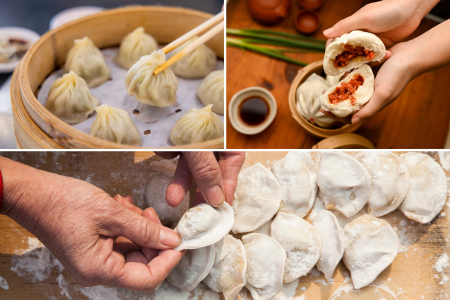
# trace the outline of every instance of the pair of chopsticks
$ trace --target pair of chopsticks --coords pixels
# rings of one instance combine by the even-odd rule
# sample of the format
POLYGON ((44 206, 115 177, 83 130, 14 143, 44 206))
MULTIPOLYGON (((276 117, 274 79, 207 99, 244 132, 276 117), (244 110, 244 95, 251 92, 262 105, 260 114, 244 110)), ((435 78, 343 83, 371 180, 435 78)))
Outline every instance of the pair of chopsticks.
POLYGON ((163 48, 162 47, 162 51, 166 54, 184 43, 197 35, 201 32, 213 26, 215 26, 207 32, 202 36, 189 45, 180 52, 168 60, 162 65, 154 71, 154 75, 157 75, 194 50, 198 47, 206 42, 224 29, 224 12, 222 12, 180 37, 175 40, 163 48))

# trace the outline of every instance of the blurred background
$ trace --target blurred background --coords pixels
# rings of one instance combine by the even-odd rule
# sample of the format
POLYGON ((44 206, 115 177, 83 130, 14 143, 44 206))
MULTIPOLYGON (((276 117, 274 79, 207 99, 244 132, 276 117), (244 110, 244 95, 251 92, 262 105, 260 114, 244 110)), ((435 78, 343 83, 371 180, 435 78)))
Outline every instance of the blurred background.
MULTIPOLYGON (((224 1, 222 0, 161 0, 157 1, 115 0, 4 0, 0 0, 0 42, 2 31, 12 30, 5 27, 17 27, 33 31, 25 34, 34 34, 38 39, 38 35, 42 35, 50 29, 78 17, 101 10, 126 6, 141 5, 151 5, 181 7, 189 8, 214 14, 216 14, 221 11, 224 1), (85 7, 78 10, 65 11, 76 7, 85 7)), ((13 127, 12 112, 10 100, 10 82, 14 67, 0 69, 0 149, 16 149, 16 144, 13 127)))

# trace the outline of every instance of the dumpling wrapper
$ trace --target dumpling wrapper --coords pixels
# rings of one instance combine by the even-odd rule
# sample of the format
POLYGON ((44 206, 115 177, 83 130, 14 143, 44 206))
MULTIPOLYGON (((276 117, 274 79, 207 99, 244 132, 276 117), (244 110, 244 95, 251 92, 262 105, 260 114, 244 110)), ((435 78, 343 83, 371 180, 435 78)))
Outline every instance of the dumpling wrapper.
POLYGON ((377 217, 385 215, 393 211, 400 206, 405 197, 409 187, 409 173, 401 158, 391 152, 371 151, 369 152, 360 152, 356 157, 366 168, 371 176, 372 182, 372 195, 367 204, 367 208, 369 213, 377 217))
POLYGON ((214 71, 207 76, 205 78, 198 88, 197 91, 197 95, 203 105, 207 105, 212 104, 212 111, 220 115, 224 115, 224 69, 220 70, 214 71))
POLYGON ((66 61, 64 67, 64 74, 73 71, 79 76, 84 79, 88 86, 91 87, 100 85, 107 81, 111 77, 111 73, 106 63, 102 53, 87 36, 82 39, 74 40, 74 45, 67 54, 66 61))
POLYGON ((356 159, 351 156, 341 152, 322 152, 317 174, 317 181, 319 188, 319 192, 325 206, 329 210, 335 209, 339 211, 347 217, 353 216, 366 204, 372 195, 371 184, 371 179, 370 175, 364 166, 356 159))
POLYGON ((291 282, 296 279, 307 274, 316 264, 321 256, 322 248, 322 243, 318 232, 312 225, 303 219, 295 215, 280 212, 277 215, 271 225, 271 237, 278 241, 283 247, 286 253, 286 257, 283 280, 284 283, 291 282))
POLYGON ((233 209, 228 203, 224 202, 220 207, 215 208, 208 204, 203 203, 189 209, 180 220, 175 230, 180 236, 183 242, 175 250, 179 251, 187 249, 195 249, 205 247, 216 243, 227 235, 230 231, 233 225, 235 219, 233 209))
POLYGON ((237 296, 239 292, 246 284, 246 278, 247 260, 244 247, 241 241, 229 235, 227 235, 215 245, 216 250, 214 264, 209 274, 203 281, 208 287, 217 292, 221 292, 224 294, 225 300, 232 300, 237 296))
POLYGON ((389 223, 384 220, 373 217, 370 213, 356 219, 345 226, 344 231, 346 239, 346 247, 344 253, 343 260, 346 266, 350 271, 353 284, 356 289, 362 288, 373 282, 381 272, 391 264, 397 255, 399 247, 399 240, 397 235, 389 223))
POLYGON ((271 219, 260 227, 250 233, 257 233, 264 234, 270 236, 270 227, 273 220, 274 219, 271 219))
POLYGON ((423 224, 430 222, 438 215, 443 208, 447 199, 447 178, 445 173, 441 166, 436 161, 426 154, 420 153, 409 153, 401 155, 410 175, 410 182, 409 189, 403 202, 400 207, 401 211, 409 218, 423 224))
POLYGON ((320 258, 316 265, 318 270, 324 273, 326 279, 330 279, 334 272, 344 253, 345 245, 345 239, 344 232, 339 223, 335 215, 329 211, 323 210, 314 218, 313 225, 321 238, 322 244, 322 250, 320 258))
POLYGON ((294 214, 300 217, 304 217, 312 209, 316 197, 317 187, 315 175, 316 171, 313 163, 310 157, 309 153, 295 152, 291 151, 283 158, 274 163, 272 170, 280 185, 282 194, 281 204, 279 210, 281 212, 294 214), (307 169, 304 162, 309 159, 313 169, 307 169))
POLYGON ((268 300, 273 298, 277 293, 281 291, 283 284, 284 265, 286 256, 285 251, 281 245, 274 239, 264 234, 253 233, 242 236, 242 240, 244 246, 247 259, 246 287, 250 292, 254 300, 268 300))
POLYGON ((257 163, 243 170, 239 173, 233 206, 235 213, 235 222, 232 229, 233 234, 249 232, 253 231, 260 227, 272 218, 277 212, 280 206, 281 200, 281 187, 273 173, 259 163, 257 163))
POLYGON ((209 246, 201 248, 187 250, 178 264, 171 272, 166 279, 177 287, 186 291, 191 291, 208 275, 214 263, 215 255, 215 247, 214 244, 209 246))
POLYGON ((158 44, 156 40, 150 35, 146 33, 143 27, 138 27, 133 31, 123 38, 120 45, 119 51, 115 59, 116 63, 121 67, 128 70, 143 56, 148 55, 158 50, 158 44))

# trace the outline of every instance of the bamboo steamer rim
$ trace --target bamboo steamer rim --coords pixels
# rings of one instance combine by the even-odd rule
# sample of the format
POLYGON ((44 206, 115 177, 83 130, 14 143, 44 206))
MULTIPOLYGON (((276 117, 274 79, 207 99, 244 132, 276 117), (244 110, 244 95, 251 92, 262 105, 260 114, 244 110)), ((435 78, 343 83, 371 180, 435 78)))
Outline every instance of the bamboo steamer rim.
POLYGON ((311 148, 313 149, 375 149, 375 146, 369 140, 362 136, 357 134, 351 133, 344 133, 346 134, 341 134, 330 137, 323 140, 318 143, 311 148))
MULTIPOLYGON (((139 148, 164 149, 217 149, 224 148, 224 137, 193 144, 168 147, 139 147, 112 142, 95 137, 75 129, 48 111, 37 99, 32 90, 28 80, 30 72, 29 68, 30 62, 39 47, 49 39, 53 39, 55 34, 59 33, 72 26, 101 17, 112 16, 121 14, 125 12, 129 13, 147 11, 179 13, 189 14, 201 18, 208 19, 212 17, 212 14, 207 13, 185 8, 146 6, 133 6, 131 7, 112 9, 88 16, 69 22, 46 33, 27 51, 26 55, 22 58, 20 66, 15 73, 18 72, 18 83, 20 90, 20 102, 26 101, 29 106, 47 123, 58 129, 61 133, 74 138, 62 141, 65 145, 72 148, 97 149, 135 149, 139 148)), ((54 141, 51 137, 46 134, 36 123, 29 114, 26 108, 27 106, 23 105, 25 109, 24 113, 33 121, 32 125, 25 123, 25 127, 30 126, 37 127, 45 134, 54 141)), ((41 144, 48 146, 48 141, 41 144)))
POLYGON ((356 125, 347 124, 340 128, 334 129, 327 129, 314 125, 307 120, 297 111, 296 102, 296 95, 297 89, 301 83, 302 83, 313 73, 320 75, 323 71, 323 60, 320 60, 309 64, 298 72, 292 83, 290 87, 289 96, 289 105, 291 112, 293 118, 310 134, 314 136, 322 138, 326 138, 334 136, 339 134, 350 133, 356 131, 362 124, 362 122, 356 125))

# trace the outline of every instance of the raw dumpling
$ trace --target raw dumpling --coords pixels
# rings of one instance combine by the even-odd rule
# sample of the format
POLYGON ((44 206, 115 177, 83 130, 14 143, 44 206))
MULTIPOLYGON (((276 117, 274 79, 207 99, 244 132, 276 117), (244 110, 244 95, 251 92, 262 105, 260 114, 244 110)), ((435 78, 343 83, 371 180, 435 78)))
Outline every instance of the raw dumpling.
POLYGON ((323 210, 314 218, 313 224, 321 238, 322 244, 322 250, 320 258, 316 265, 318 270, 324 273, 326 279, 330 279, 344 253, 345 245, 345 239, 344 232, 334 214, 327 210, 323 210))
POLYGON ((360 152, 356 157, 366 168, 371 176, 372 182, 372 195, 367 204, 367 208, 369 213, 377 217, 385 215, 395 210, 401 204, 405 197, 409 186, 409 173, 402 160, 398 156, 391 152, 372 152, 360 152))
POLYGON ((224 294, 225 300, 233 300, 246 283, 246 278, 247 260, 244 247, 241 241, 229 235, 228 235, 214 245, 216 249, 215 254, 215 259, 214 264, 208 276, 203 281, 208 287, 217 292, 221 292, 224 294))
POLYGON ((93 112, 96 106, 100 105, 100 101, 91 94, 89 88, 84 80, 72 71, 67 74, 63 75, 63 77, 56 80, 51 86, 45 106, 53 114, 68 124, 77 124, 87 119, 93 112))
POLYGON ((270 229, 273 219, 270 220, 255 230, 250 233, 257 233, 264 234, 270 236, 270 229))
POLYGON ((170 134, 170 138, 173 144, 178 146, 179 145, 192 144, 223 137, 224 135, 224 125, 221 119, 213 112, 211 110, 212 105, 209 105, 201 109, 192 109, 178 120, 172 129, 170 134))
POLYGON ((339 152, 322 152, 317 174, 317 181, 320 191, 321 197, 325 205, 326 209, 330 210, 334 209, 339 211, 346 216, 349 217, 355 214, 367 203, 370 198, 372 193, 371 188, 371 180, 370 175, 364 166, 356 159, 349 155, 339 152))
MULTIPOLYGON (((316 195, 317 187, 315 178, 311 179, 310 174, 305 166, 303 154, 298 154, 295 152, 289 152, 287 156, 274 163, 272 170, 280 185, 282 194, 281 198, 282 198, 279 211, 294 214, 300 217, 304 217, 311 209, 314 203, 316 195)), ((315 176, 315 167, 313 172, 315 176)), ((309 158, 313 165, 311 158, 309 158)))
POLYGON ((250 167, 243 170, 239 173, 237 185, 233 205, 236 219, 232 230, 234 234, 254 231, 271 219, 277 212, 280 206, 281 198, 281 190, 280 185, 274 175, 260 163, 256 163, 250 167))
MULTIPOLYGON (((209 47, 203 44, 184 57, 173 64, 171 68, 176 75, 189 79, 194 78, 201 78, 206 76, 210 73, 216 69, 216 54, 209 47)), ((194 38, 186 42, 172 51, 172 57, 179 53, 185 48, 195 41, 199 37, 194 37, 194 38)))
POLYGON ((287 283, 307 274, 316 264, 321 256, 322 248, 322 243, 318 232, 311 224, 296 215, 283 213, 279 212, 277 215, 271 225, 271 237, 278 241, 283 247, 286 253, 285 269, 284 270, 283 282, 287 283))
POLYGON ((242 236, 242 239, 244 246, 247 259, 246 287, 251 293, 254 300, 268 300, 273 298, 277 293, 281 291, 283 284, 284 265, 286 256, 285 251, 281 245, 274 239, 264 234, 253 233, 242 236))
POLYGON ((420 153, 409 153, 402 156, 404 162, 410 174, 410 182, 409 189, 403 202, 400 207, 401 211, 409 218, 423 224, 430 222, 443 208, 447 199, 447 181, 445 173, 441 166, 433 159, 428 155, 420 153))
POLYGON ((224 70, 218 70, 212 72, 207 76, 205 78, 198 88, 197 91, 197 96, 205 106, 211 104, 213 105, 212 109, 216 114, 224 115, 224 70))
POLYGON ((328 89, 331 85, 328 84, 326 80, 317 74, 314 73, 308 77, 306 81, 301 84, 298 88, 296 94, 296 107, 298 112, 306 119, 312 123, 318 126, 326 128, 336 121, 320 112, 321 105, 319 99, 323 92, 328 89))
POLYGON ((114 108, 105 104, 95 108, 97 116, 91 127, 90 135, 113 142, 137 146, 141 146, 141 139, 140 134, 136 126, 126 111, 118 108, 114 108))
POLYGON ((79 76, 84 79, 89 87, 97 86, 109 80, 111 76, 110 71, 101 52, 87 36, 82 39, 74 40, 74 45, 68 53, 66 58, 66 62, 64 68, 64 73, 68 73, 72 70, 79 76))
POLYGON ((176 92, 178 88, 178 81, 170 68, 165 69, 165 70, 157 75, 153 74, 156 69, 162 65, 163 65, 166 60, 164 52, 160 50, 149 55, 143 56, 130 68, 126 76, 125 83, 128 94, 135 97, 139 102, 150 105, 160 107, 166 107, 174 105, 177 100, 176 92))
POLYGON ((186 291, 191 291, 208 275, 214 263, 215 255, 215 248, 214 244, 209 246, 201 248, 187 250, 186 252, 178 264, 171 272, 166 279, 177 287, 186 291))
POLYGON ((391 226, 385 220, 379 219, 369 214, 367 214, 356 219, 345 226, 344 231, 346 242, 343 260, 345 264, 350 271, 354 287, 359 289, 368 285, 375 280, 380 273, 393 262, 398 252, 399 242, 397 235, 391 226))
POLYGON ((143 56, 148 55, 158 50, 158 44, 156 40, 150 35, 144 32, 144 27, 138 27, 132 32, 125 36, 120 45, 119 51, 117 55, 115 60, 118 65, 123 68, 128 70, 130 68, 143 56))
POLYGON ((189 207, 189 199, 190 201, 189 191, 187 192, 182 201, 177 207, 172 207, 167 204, 165 195, 167 188, 173 177, 174 176, 167 176, 163 174, 158 172, 152 176, 150 181, 145 191, 146 207, 153 207, 159 218, 162 224, 169 227, 174 228, 177 223, 188 209, 189 207))
POLYGON ((215 208, 208 204, 203 203, 189 209, 180 220, 175 230, 180 236, 182 240, 181 245, 174 249, 178 251, 186 249, 195 249, 208 246, 218 242, 230 232, 234 222, 234 213, 232 208, 228 203, 224 202, 220 207, 215 208))

